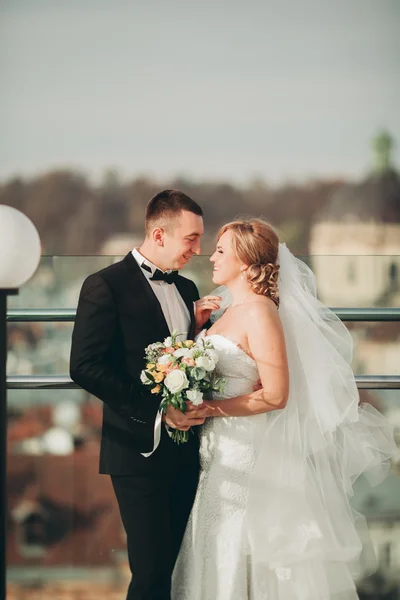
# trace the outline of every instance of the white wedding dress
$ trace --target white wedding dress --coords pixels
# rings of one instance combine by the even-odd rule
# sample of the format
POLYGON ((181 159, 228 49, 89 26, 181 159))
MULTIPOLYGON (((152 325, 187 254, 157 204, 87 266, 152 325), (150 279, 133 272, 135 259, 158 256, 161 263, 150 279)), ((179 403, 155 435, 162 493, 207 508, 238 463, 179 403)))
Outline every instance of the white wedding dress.
MULTIPOLYGON (((253 470, 259 446, 262 440, 269 414, 246 417, 211 418, 201 427, 200 442, 201 475, 196 497, 174 573, 172 600, 262 600, 266 599, 265 570, 257 574, 253 570, 246 531, 245 519, 249 489, 249 477, 253 470)), ((213 394, 214 399, 229 398, 251 393, 259 377, 255 361, 233 342, 218 334, 208 336, 218 355, 218 371, 227 381, 221 394, 213 394)))
MULTIPOLYGON (((284 244, 280 244, 279 257, 280 318, 283 328, 288 359, 290 386, 289 399, 284 409, 247 417, 209 418, 200 429, 200 478, 196 496, 173 575, 172 600, 358 600, 354 580, 373 566, 366 537, 368 532, 364 517, 353 510, 350 504, 354 481, 363 473, 372 485, 384 480, 397 449, 393 437, 393 429, 388 420, 369 404, 359 404, 359 396, 352 368, 352 338, 338 317, 318 300, 314 275, 306 265, 294 257, 284 244)), ((221 400, 251 393, 259 377, 255 361, 231 340, 219 334, 209 334, 218 356, 217 371, 227 380, 223 391, 212 396, 221 400)), ((230 300, 223 286, 212 293, 222 297, 221 311, 229 305, 230 300)))

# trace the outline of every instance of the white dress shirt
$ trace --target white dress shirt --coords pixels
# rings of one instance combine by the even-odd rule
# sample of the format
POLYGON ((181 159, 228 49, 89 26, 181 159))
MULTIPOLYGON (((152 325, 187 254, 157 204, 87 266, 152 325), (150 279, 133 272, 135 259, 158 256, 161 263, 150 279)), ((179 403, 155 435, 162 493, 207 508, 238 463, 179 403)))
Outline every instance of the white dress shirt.
MULTIPOLYGON (((146 277, 160 304, 170 332, 171 333, 175 330, 181 335, 177 341, 183 341, 187 339, 190 326, 190 313, 184 301, 174 283, 170 284, 165 281, 153 281, 150 279, 158 267, 153 263, 141 255, 142 254, 134 247, 132 254, 146 277), (151 272, 141 267, 144 262, 150 268, 151 272)), ((141 454, 146 458, 150 456, 157 448, 159 444, 161 436, 162 416, 159 411, 156 417, 154 429, 154 442, 152 451, 141 454)))
POLYGON ((131 253, 140 267, 145 262, 147 266, 151 268, 151 272, 141 269, 156 296, 160 304, 167 323, 170 333, 177 329, 179 334, 185 334, 178 338, 178 341, 183 341, 187 339, 188 334, 190 327, 190 316, 189 311, 184 301, 174 283, 170 284, 165 281, 153 281, 150 279, 158 267, 141 255, 135 247, 131 253))

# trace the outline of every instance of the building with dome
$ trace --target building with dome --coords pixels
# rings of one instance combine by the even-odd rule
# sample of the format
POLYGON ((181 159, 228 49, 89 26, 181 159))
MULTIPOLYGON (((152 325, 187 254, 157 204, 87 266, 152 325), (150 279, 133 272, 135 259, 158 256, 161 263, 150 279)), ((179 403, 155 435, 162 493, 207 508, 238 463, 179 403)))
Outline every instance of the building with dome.
MULTIPOLYGON (((358 182, 346 184, 334 192, 330 201, 316 216, 310 234, 310 251, 313 271, 316 275, 318 294, 322 302, 332 307, 370 307, 377 306, 400 307, 400 176, 393 163, 394 141, 388 133, 382 132, 373 139, 374 167, 367 177, 358 182)), ((354 340, 353 368, 356 374, 372 374, 397 375, 400 371, 400 322, 371 322, 348 324, 354 340)), ((400 406, 397 390, 383 392, 384 405, 389 402, 391 419, 400 437, 400 406)), ((374 392, 374 396, 380 396, 379 392, 374 392)))
POLYGON ((363 181, 345 184, 336 191, 324 209, 317 213, 310 235, 310 253, 312 257, 312 265, 317 277, 319 293, 322 301, 334 306, 395 306, 400 304, 400 177, 393 165, 392 156, 394 141, 388 133, 382 132, 373 140, 374 160, 374 169, 363 181))

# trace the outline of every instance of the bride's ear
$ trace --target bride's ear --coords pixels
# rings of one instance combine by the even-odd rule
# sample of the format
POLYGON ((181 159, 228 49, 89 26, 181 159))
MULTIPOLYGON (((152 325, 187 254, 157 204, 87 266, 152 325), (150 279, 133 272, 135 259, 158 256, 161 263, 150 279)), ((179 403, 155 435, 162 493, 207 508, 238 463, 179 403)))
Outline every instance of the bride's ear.
POLYGON ((248 265, 243 265, 240 267, 241 275, 240 273, 242 279, 243 278, 245 277, 245 272, 247 271, 248 267, 248 265))

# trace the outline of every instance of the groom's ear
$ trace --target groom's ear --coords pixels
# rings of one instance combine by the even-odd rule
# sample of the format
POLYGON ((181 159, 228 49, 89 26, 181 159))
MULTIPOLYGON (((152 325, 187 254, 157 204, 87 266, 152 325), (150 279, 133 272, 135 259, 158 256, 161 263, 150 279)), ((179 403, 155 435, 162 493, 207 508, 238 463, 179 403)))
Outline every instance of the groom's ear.
POLYGON ((164 230, 158 227, 153 229, 152 234, 152 238, 155 243, 159 246, 163 246, 164 244, 164 230))

